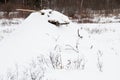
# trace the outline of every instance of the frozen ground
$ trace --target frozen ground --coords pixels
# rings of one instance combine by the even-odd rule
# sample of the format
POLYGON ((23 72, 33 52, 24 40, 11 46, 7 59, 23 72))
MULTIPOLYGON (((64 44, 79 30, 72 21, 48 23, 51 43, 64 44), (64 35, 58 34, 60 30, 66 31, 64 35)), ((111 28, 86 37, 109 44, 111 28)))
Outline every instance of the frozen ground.
MULTIPOLYGON (((19 25, 18 26, 14 26, 14 32, 12 29, 12 33, 6 34, 1 32, 1 34, 4 38, 0 40, 0 80, 81 80, 120 80, 120 75, 119 77, 120 71, 120 38, 120 23, 94 24, 80 24, 72 23, 67 17, 62 14, 58 13, 60 12, 53 11, 51 15, 50 10, 43 10, 44 13, 45 11, 45 15, 43 15, 38 12, 33 13, 19 25), (61 21, 59 22, 70 22, 70 24, 59 26, 54 25, 48 22, 49 19, 61 21)), ((0 29, 1 30, 6 27, 3 27, 1 24, 0 29)))

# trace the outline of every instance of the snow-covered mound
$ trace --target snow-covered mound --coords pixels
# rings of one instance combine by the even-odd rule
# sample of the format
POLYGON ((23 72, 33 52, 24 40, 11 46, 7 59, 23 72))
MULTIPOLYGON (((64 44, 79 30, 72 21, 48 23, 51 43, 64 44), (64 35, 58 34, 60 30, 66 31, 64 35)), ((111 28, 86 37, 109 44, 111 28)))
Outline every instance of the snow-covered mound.
POLYGON ((42 10, 42 12, 45 12, 45 15, 41 15, 41 13, 39 12, 31 13, 25 20, 14 32, 7 37, 1 42, 0 43, 0 64, 3 64, 1 65, 0 66, 0 70, 4 69, 3 68, 11 66, 12 63, 14 66, 15 61, 16 63, 20 61, 20 62, 25 61, 29 59, 31 59, 31 57, 37 56, 42 53, 42 54, 49 53, 52 47, 54 46, 56 38, 60 37, 59 36, 59 33, 62 34, 62 28, 59 28, 59 29, 52 24, 47 21, 50 19, 54 19, 60 21, 60 22, 65 21, 69 21, 69 19, 64 15, 56 11, 53 11, 50 16, 48 12, 52 10, 42 10), (47 16, 49 15, 50 17, 47 16), (60 17, 62 18, 59 18, 60 17))
POLYGON ((66 24, 70 23, 70 21, 68 17, 64 15, 59 12, 51 10, 42 10, 39 12, 43 13, 41 14, 48 17, 48 21, 54 21, 60 23, 58 24, 62 24, 66 23, 66 24))

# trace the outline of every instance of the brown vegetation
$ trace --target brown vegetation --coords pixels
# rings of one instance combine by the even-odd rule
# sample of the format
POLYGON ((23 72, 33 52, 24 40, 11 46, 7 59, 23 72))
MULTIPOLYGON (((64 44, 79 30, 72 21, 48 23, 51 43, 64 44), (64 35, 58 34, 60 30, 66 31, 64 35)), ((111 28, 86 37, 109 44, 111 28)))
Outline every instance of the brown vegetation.
MULTIPOLYGON (((18 8, 29 9, 33 9, 38 10, 43 9, 50 8, 54 10, 57 10, 71 17, 79 18, 74 16, 77 14, 81 15, 80 18, 84 17, 88 17, 91 16, 87 14, 93 14, 91 13, 95 14, 97 12, 99 14, 110 14, 110 13, 114 14, 112 13, 116 14, 116 13, 117 12, 113 11, 118 9, 118 13, 117 11, 118 14, 120 12, 119 7, 120 9, 120 0, 0 0, 0 11, 2 11, 6 12, 6 15, 8 18, 9 12, 14 11, 16 11, 14 10, 18 8)), ((25 11, 24 13, 22 12, 19 14, 23 17, 25 17, 26 13, 24 16, 25 11)))

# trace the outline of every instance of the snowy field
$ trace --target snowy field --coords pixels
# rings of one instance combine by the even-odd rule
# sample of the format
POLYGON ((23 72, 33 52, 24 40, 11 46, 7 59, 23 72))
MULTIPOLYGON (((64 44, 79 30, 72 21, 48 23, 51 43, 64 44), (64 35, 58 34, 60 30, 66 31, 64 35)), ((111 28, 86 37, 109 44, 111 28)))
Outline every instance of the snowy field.
POLYGON ((20 18, 15 18, 11 19, 7 20, 9 19, 0 19, 0 42, 4 37, 4 36, 10 33, 15 30, 15 27, 16 29, 18 25, 21 24, 24 19, 20 18))
POLYGON ((120 75, 119 77, 120 71, 120 23, 103 23, 105 24, 100 23, 94 24, 96 23, 90 24, 79 24, 71 22, 68 18, 68 17, 58 12, 49 10, 44 10, 42 11, 46 14, 43 15, 38 12, 33 13, 29 16, 24 21, 20 19, 21 20, 17 21, 21 23, 18 25, 0 25, 0 80, 120 80, 120 75), (48 20, 52 20, 57 21, 61 23, 65 22, 69 22, 69 24, 65 25, 61 25, 57 26, 48 22, 48 20))

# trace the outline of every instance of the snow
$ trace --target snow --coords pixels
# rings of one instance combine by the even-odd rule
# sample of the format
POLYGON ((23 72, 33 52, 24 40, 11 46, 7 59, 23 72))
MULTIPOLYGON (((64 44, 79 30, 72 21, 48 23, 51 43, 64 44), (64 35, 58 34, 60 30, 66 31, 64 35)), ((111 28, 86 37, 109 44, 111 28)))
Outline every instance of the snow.
POLYGON ((17 27, 17 26, 21 24, 24 19, 22 18, 17 19, 19 18, 8 19, 10 20, 6 19, 2 18, 4 19, 0 19, 0 42, 3 38, 4 40, 4 37, 10 33, 12 33, 17 27))
MULTIPOLYGON (((0 43, 0 74, 6 75, 8 77, 6 72, 11 72, 11 75, 16 75, 15 71, 17 70, 17 73, 19 73, 18 80, 23 80, 23 78, 25 78, 24 80, 30 80, 30 73, 41 77, 41 80, 81 80, 79 79, 86 80, 120 80, 119 74, 120 72, 120 62, 119 64, 120 56, 120 48, 119 50, 120 44, 119 45, 120 39, 120 29, 119 27, 120 23, 98 24, 80 24, 72 23, 68 18, 68 17, 56 11, 48 10, 40 10, 42 11, 32 13, 23 21, 21 25, 17 26, 18 27, 14 29, 16 30, 5 37, 0 43), (48 22, 48 20, 55 20, 61 22, 70 22, 70 24, 58 27, 48 22), (42 15, 40 12, 44 12, 45 14, 46 15, 42 15), (52 11, 52 14, 48 12, 52 11), (51 62, 50 60, 51 57, 51 62)), ((4 80, 8 79, 4 78, 4 80)))
POLYGON ((98 15, 100 16, 95 16, 93 20, 90 20, 97 23, 119 23, 120 21, 119 15, 117 16, 112 15, 107 17, 106 16, 102 16, 98 15))
MULTIPOLYGON (((21 62, 28 59, 32 57, 37 56, 41 53, 43 54, 44 53, 49 52, 49 47, 50 49, 52 45, 53 47, 54 39, 48 38, 54 36, 54 37, 52 38, 57 37, 57 31, 54 31, 58 29, 57 27, 49 23, 48 22, 48 16, 44 15, 42 15, 38 12, 34 12, 36 13, 32 13, 23 23, 23 24, 20 25, 16 31, 12 33, 10 37, 8 36, 10 38, 3 39, 5 40, 0 43, 1 47, 0 48, 1 53, 2 51, 2 56, 0 56, 1 60, 0 60, 4 67, 8 67, 10 65, 11 67, 11 62, 19 62, 19 61, 21 62), (6 56, 7 60, 5 58, 6 56), (28 56, 29 54, 29 58, 28 56)), ((64 18, 63 15, 62 17, 64 18)), ((14 63, 13 64, 14 66, 14 63)))
POLYGON ((42 13, 46 13, 43 15, 48 17, 48 20, 54 21, 58 21, 60 23, 69 23, 70 21, 68 17, 60 13, 61 12, 54 11, 50 9, 46 10, 41 10, 42 13))

